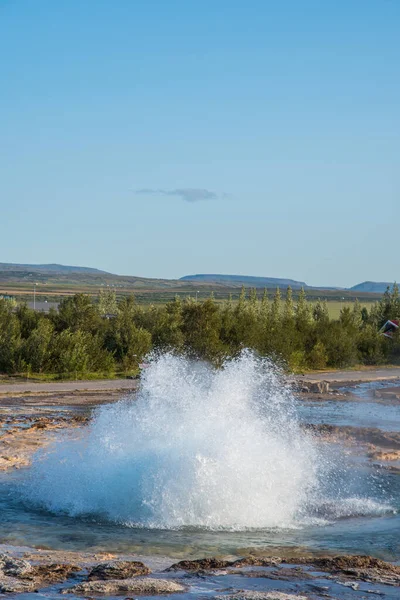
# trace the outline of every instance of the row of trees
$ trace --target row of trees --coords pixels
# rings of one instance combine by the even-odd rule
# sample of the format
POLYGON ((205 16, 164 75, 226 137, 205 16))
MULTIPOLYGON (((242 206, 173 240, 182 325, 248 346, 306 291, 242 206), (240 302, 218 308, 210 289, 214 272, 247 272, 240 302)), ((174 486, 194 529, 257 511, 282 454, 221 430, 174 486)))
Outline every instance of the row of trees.
POLYGON ((134 372, 143 358, 152 350, 171 350, 207 360, 219 366, 225 357, 237 355, 243 348, 250 348, 262 355, 270 356, 295 370, 350 366, 356 364, 378 364, 397 361, 400 354, 400 345, 396 336, 392 341, 379 334, 380 327, 389 319, 400 318, 400 303, 398 287, 394 285, 392 289, 388 289, 381 301, 368 310, 356 301, 351 307, 343 307, 337 320, 329 318, 327 302, 309 303, 303 289, 295 300, 289 287, 283 299, 279 290, 271 301, 265 292, 260 299, 255 289, 247 293, 244 288, 237 302, 230 300, 222 304, 216 303, 212 297, 200 303, 192 299, 181 300, 177 298, 163 306, 144 306, 136 304, 133 296, 124 298, 118 302, 113 291, 102 292, 98 302, 94 303, 89 295, 79 294, 61 301, 58 312, 54 311, 47 315, 30 310, 25 304, 15 308, 8 300, 0 300, 0 372, 9 373, 30 372, 34 373, 77 374, 99 373, 112 374, 117 371, 134 372))

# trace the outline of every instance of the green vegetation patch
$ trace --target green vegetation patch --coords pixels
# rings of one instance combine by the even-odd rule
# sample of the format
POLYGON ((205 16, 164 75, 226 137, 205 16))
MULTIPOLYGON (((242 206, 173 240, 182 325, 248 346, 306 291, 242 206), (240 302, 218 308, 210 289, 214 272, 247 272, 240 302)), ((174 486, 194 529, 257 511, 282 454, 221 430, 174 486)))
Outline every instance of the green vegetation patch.
POLYGON ((118 374, 137 375, 140 364, 151 350, 171 351, 210 361, 219 366, 226 358, 236 356, 246 347, 261 355, 271 357, 290 369, 298 371, 309 369, 346 368, 357 364, 372 365, 398 362, 400 355, 399 334, 388 339, 379 334, 380 327, 388 320, 400 318, 400 303, 398 289, 395 284, 378 303, 367 303, 310 299, 302 289, 294 296, 290 287, 282 298, 279 288, 273 296, 266 290, 262 295, 255 289, 247 291, 243 288, 236 299, 216 300, 213 295, 204 300, 195 296, 182 298, 178 296, 161 304, 139 304, 133 295, 118 297, 115 288, 105 288, 95 297, 81 293, 62 298, 57 311, 53 310, 46 314, 31 310, 23 303, 18 305, 6 298, 0 299, 0 373, 42 380, 114 377, 118 374))

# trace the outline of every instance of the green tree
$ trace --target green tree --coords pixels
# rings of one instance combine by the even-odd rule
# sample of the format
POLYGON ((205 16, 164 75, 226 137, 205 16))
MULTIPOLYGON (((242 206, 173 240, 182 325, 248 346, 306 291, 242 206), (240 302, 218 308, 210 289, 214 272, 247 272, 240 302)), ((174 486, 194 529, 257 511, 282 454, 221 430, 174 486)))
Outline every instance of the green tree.
POLYGON ((58 312, 55 317, 55 324, 58 331, 69 329, 73 331, 79 331, 95 333, 101 329, 101 318, 89 295, 79 293, 64 299, 60 302, 58 312))
POLYGON ((384 336, 380 335, 376 327, 372 324, 367 323, 362 328, 359 333, 357 341, 357 348, 360 362, 367 365, 377 365, 385 362, 389 353, 390 348, 390 344, 386 343, 389 341, 384 336))
POLYGON ((4 299, 0 299, 0 372, 7 373, 11 373, 18 370, 19 360, 19 353, 21 345, 20 325, 17 317, 13 310, 11 303, 4 299))
POLYGON ((78 330, 73 330, 68 328, 63 330, 53 338, 52 350, 53 362, 53 370, 62 376, 70 376, 76 373, 82 374, 89 372, 89 357, 87 352, 89 343, 89 333, 78 330))
POLYGON ((324 369, 327 365, 328 359, 328 355, 326 349, 324 345, 321 341, 317 341, 315 345, 314 345, 309 353, 308 358, 308 364, 310 368, 315 369, 324 369))
POLYGON ((311 306, 307 299, 304 289, 302 287, 299 293, 295 310, 295 326, 297 334, 297 347, 300 348, 306 352, 310 349, 310 340, 312 329, 312 315, 311 306))
POLYGON ((47 319, 42 317, 39 321, 36 328, 31 332, 28 338, 23 341, 21 350, 22 358, 32 371, 36 373, 44 371, 51 370, 51 345, 54 328, 53 324, 47 319))
POLYGON ((321 341, 325 344, 328 357, 328 365, 335 368, 340 368, 357 364, 358 355, 357 348, 357 337, 354 332, 345 328, 340 321, 333 321, 328 323, 320 336, 321 341))
POLYGON ((150 352, 152 345, 152 337, 150 332, 143 328, 136 325, 135 321, 136 309, 133 297, 127 297, 120 303, 117 317, 110 320, 110 325, 106 335, 105 344, 108 350, 112 353, 116 360, 122 364, 125 371, 136 369, 138 365, 146 354, 150 352))
POLYGON ((238 342, 236 333, 235 324, 234 305, 233 304, 232 295, 230 295, 227 301, 222 306, 220 311, 221 317, 220 340, 226 348, 229 355, 234 355, 237 351, 239 342, 238 342))
POLYGON ((364 322, 363 313, 363 311, 360 303, 358 299, 357 298, 353 304, 352 314, 353 312, 353 323, 356 328, 361 328, 364 322))
POLYGON ((374 315, 377 323, 377 327, 381 327, 385 324, 387 320, 400 319, 400 307, 399 290, 398 285, 394 283, 391 290, 388 285, 383 297, 376 307, 374 315))
POLYGON ((99 293, 98 311, 101 316, 110 315, 116 315, 118 312, 118 308, 116 292, 115 288, 106 287, 108 288, 101 289, 99 293))
POLYGON ((183 304, 182 318, 183 316, 182 330, 184 335, 186 352, 196 357, 212 361, 218 363, 225 354, 225 349, 220 337, 221 327, 221 314, 218 307, 213 298, 210 298, 200 303, 189 299, 183 304))
POLYGON ((279 287, 276 290, 271 306, 270 318, 273 332, 280 327, 281 315, 281 295, 279 287))
POLYGON ((75 331, 70 329, 66 329, 52 337, 52 348, 53 370, 62 376, 82 375, 93 372, 103 371, 109 373, 113 371, 114 367, 114 361, 112 355, 107 352, 102 346, 101 339, 87 332, 79 330, 75 331))
POLYGON ((157 311, 154 326, 152 330, 152 336, 154 347, 158 349, 167 350, 182 350, 184 343, 184 335, 182 331, 183 320, 182 311, 182 300, 177 296, 172 302, 167 303, 165 307, 157 311))
POLYGON ((314 303, 313 310, 313 318, 316 323, 322 327, 323 327, 329 323, 329 313, 327 304, 326 300, 322 301, 319 298, 315 304, 314 303))
POLYGON ((239 301, 233 310, 233 316, 230 335, 231 335, 230 346, 234 355, 243 348, 257 348, 259 345, 260 332, 259 327, 259 306, 256 289, 250 290, 249 298, 246 298, 244 286, 240 296, 239 301))
POLYGON ((43 317, 40 313, 29 308, 26 303, 20 303, 15 310, 15 314, 19 322, 20 328, 21 337, 25 339, 29 337, 33 330, 37 327, 39 322, 43 317))
POLYGON ((288 286, 285 299, 281 321, 281 328, 282 334, 279 345, 281 355, 288 361, 298 365, 301 361, 300 355, 298 353, 292 357, 292 355, 296 350, 295 312, 293 298, 292 288, 288 286))

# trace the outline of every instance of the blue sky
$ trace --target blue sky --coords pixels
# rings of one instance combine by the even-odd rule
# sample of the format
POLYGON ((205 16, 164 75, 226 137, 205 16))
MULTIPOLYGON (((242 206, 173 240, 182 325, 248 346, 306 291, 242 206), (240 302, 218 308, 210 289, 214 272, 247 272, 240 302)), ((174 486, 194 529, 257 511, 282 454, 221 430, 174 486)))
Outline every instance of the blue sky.
POLYGON ((400 66, 400 3, 396 0, 240 0, 0 0, 0 262, 54 262, 92 266, 118 273, 154 277, 178 277, 191 273, 233 273, 295 278, 313 285, 351 285, 363 280, 399 280, 400 66))

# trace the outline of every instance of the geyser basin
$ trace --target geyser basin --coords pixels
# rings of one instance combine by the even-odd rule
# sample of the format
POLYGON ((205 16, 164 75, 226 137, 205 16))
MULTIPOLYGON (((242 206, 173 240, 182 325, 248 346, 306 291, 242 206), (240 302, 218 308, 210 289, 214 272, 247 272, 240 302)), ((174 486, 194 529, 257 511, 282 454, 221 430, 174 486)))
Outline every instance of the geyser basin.
POLYGON ((170 529, 186 526, 216 529, 237 529, 293 526, 317 485, 317 454, 312 440, 302 431, 296 418, 293 398, 288 388, 283 385, 273 365, 245 352, 239 359, 228 362, 219 370, 167 354, 152 361, 145 373, 136 399, 99 408, 90 426, 79 439, 56 444, 52 452, 36 460, 25 492, 28 499, 50 510, 76 516, 99 515, 112 521, 138 527, 170 529))
POLYGON ((80 550, 89 549, 115 552, 160 553, 177 557, 200 556, 222 553, 242 553, 249 549, 299 545, 310 548, 358 553, 363 552, 390 559, 400 558, 400 523, 394 509, 399 508, 400 478, 383 469, 378 469, 361 457, 317 441, 303 433, 297 418, 298 404, 272 364, 245 353, 241 358, 226 364, 222 371, 167 355, 154 360, 145 374, 136 400, 125 401, 96 409, 91 425, 64 437, 37 456, 31 469, 0 477, 0 542, 80 550))

